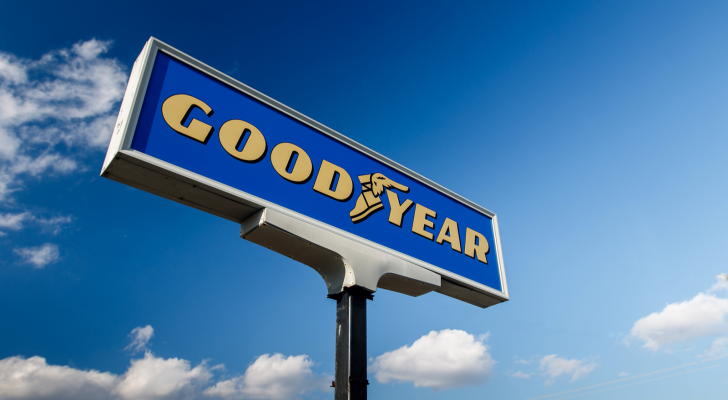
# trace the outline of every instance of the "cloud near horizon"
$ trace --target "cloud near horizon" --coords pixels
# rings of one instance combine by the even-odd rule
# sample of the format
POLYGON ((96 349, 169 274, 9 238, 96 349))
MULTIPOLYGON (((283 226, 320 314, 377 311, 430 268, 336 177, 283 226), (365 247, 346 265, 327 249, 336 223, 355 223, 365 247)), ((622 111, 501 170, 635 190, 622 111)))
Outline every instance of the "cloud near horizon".
POLYGON ((434 331, 418 339, 410 346, 406 345, 396 350, 385 353, 375 359, 370 369, 375 375, 378 382, 387 383, 391 381, 408 382, 414 383, 415 387, 427 387, 438 390, 483 384, 489 380, 496 363, 488 352, 489 347, 483 343, 487 338, 486 334, 477 339, 466 331, 445 329, 438 332, 434 331))
MULTIPOLYGON (((49 365, 45 358, 37 356, 26 358, 20 356, 10 357, 0 360, 0 399, 11 400, 180 400, 210 398, 275 400, 295 398, 299 395, 328 390, 323 383, 331 377, 325 375, 317 376, 310 370, 313 363, 306 355, 284 357, 281 353, 271 356, 264 354, 251 364, 243 375, 219 381, 212 386, 215 371, 224 369, 222 365, 210 366, 204 361, 193 367, 189 361, 183 359, 158 357, 147 350, 142 358, 132 359, 126 372, 121 375, 93 370, 81 370, 67 366, 49 365)), ((146 347, 154 329, 148 326, 135 328, 130 335, 132 339, 130 346, 134 347, 143 342, 146 347)))
POLYGON ((48 365, 44 358, 37 356, 26 358, 18 356, 0 360, 0 399, 28 399, 89 400, 94 399, 123 400, 182 399, 189 398, 202 385, 208 383, 212 376, 209 367, 204 363, 192 368, 188 361, 175 358, 167 359, 156 357, 147 351, 142 359, 133 360, 126 373, 120 376, 111 373, 92 370, 80 370, 65 366, 48 365))
POLYGON ((691 342, 700 338, 717 337, 713 343, 713 352, 723 348, 720 338, 728 334, 728 298, 716 297, 717 293, 728 289, 728 275, 722 274, 716 277, 717 281, 706 293, 701 292, 689 300, 677 303, 669 304, 660 312, 655 312, 642 318, 635 322, 627 339, 626 344, 633 340, 644 342, 643 347, 653 351, 663 349, 669 345, 684 342, 691 342))
POLYGON ((221 398, 225 400, 242 399, 259 399, 282 400, 294 399, 306 394, 318 391, 329 391, 329 387, 332 377, 325 374, 318 376, 313 373, 311 367, 315 364, 305 355, 284 357, 280 352, 272 355, 264 354, 258 357, 254 363, 249 366, 244 375, 221 381, 204 391, 205 396, 221 398))

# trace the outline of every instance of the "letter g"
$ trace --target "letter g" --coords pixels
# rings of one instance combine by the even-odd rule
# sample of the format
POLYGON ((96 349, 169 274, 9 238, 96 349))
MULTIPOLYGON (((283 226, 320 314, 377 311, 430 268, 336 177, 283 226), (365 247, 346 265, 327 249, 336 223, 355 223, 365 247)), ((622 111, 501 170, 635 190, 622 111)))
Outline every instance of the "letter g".
POLYGON ((206 104, 200 100, 185 94, 179 94, 168 97, 164 102, 162 106, 162 114, 164 119, 171 128, 177 132, 204 144, 205 144, 215 128, 194 118, 187 126, 183 125, 194 108, 200 108, 208 117, 213 114, 213 110, 206 104))

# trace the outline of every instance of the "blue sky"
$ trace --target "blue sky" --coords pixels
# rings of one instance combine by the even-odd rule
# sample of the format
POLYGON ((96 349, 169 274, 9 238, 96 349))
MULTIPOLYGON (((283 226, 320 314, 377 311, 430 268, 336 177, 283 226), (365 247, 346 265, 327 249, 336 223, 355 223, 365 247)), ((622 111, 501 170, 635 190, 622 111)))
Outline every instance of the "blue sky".
POLYGON ((152 35, 498 214, 511 301, 484 310, 435 293, 413 298, 380 289, 369 306, 370 398, 628 399, 703 399, 728 397, 728 289, 724 251, 728 238, 728 179, 728 62, 725 2, 396 2, 341 3, 229 2, 128 2, 111 5, 89 2, 7 3, 0 17, 0 365, 0 398, 218 399, 334 398, 325 386, 334 370, 334 301, 327 299, 325 286, 314 270, 239 238, 236 224, 97 176, 132 63, 152 35), (446 363, 443 354, 461 354, 446 363))

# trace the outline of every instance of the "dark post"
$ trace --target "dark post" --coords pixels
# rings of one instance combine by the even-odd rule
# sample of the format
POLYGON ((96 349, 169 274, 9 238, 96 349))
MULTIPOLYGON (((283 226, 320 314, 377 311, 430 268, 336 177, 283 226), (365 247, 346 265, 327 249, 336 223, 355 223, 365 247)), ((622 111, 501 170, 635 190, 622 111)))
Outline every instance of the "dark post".
POLYGON ((335 391, 335 400, 367 400, 367 381, 366 313, 366 299, 373 300, 373 296, 370 292, 359 287, 351 287, 338 294, 327 297, 337 300, 336 325, 335 379, 334 383, 335 391))

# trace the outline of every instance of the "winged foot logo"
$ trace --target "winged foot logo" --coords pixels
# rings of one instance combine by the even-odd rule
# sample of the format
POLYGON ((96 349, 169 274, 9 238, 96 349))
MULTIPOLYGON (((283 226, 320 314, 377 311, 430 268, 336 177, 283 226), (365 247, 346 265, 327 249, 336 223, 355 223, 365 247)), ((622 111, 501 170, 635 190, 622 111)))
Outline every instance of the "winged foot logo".
MULTIPOLYGON (((381 197, 386 193, 389 206, 388 222, 402 229, 404 217, 414 206, 411 232, 440 245, 447 242, 453 250, 486 264, 490 248, 488 241, 484 235, 466 226, 464 244, 461 240, 461 229, 456 221, 447 217, 438 219, 438 213, 410 199, 400 202, 397 191, 408 194, 411 188, 393 181, 379 172, 358 176, 361 186, 361 192, 349 214, 352 222, 357 225, 385 207, 381 197)), ((230 119, 217 129, 220 144, 229 155, 245 163, 258 163, 269 155, 271 166, 283 179, 296 184, 307 184, 313 177, 315 170, 312 160, 304 149, 292 143, 283 142, 276 144, 269 153, 265 135, 251 123, 237 119, 230 119)), ((189 115, 197 107, 208 117, 213 114, 213 109, 201 100, 187 94, 177 94, 166 99, 160 109, 165 121, 172 130, 205 146, 216 128, 189 115)), ((312 187, 313 191, 339 202, 349 202, 354 193, 353 179, 345 169, 322 158, 312 187)))
POLYGON ((380 173, 362 175, 358 177, 362 186, 362 191, 357 200, 354 209, 349 213, 353 223, 358 223, 363 221, 376 212, 384 208, 380 196, 384 193, 385 189, 395 188, 405 193, 409 193, 409 188, 393 181, 380 173))

